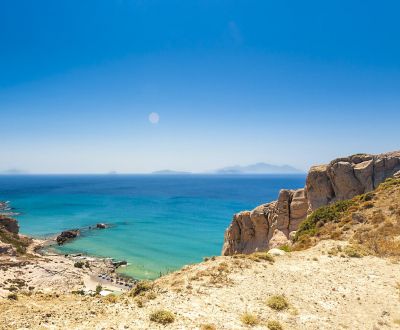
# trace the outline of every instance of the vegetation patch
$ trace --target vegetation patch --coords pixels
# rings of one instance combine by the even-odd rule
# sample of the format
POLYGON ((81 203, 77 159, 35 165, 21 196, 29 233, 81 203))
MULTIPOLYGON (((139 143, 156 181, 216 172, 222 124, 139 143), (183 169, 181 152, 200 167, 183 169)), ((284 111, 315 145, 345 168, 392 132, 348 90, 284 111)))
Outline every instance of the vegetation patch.
POLYGON ((217 329, 215 325, 211 324, 204 324, 200 326, 200 329, 203 330, 215 330, 217 329))
POLYGON ((272 256, 266 252, 256 252, 246 256, 246 258, 250 259, 250 260, 258 262, 263 261, 267 261, 271 263, 274 263, 275 260, 274 260, 273 256, 272 256))
POLYGON ((137 283, 135 287, 131 290, 130 295, 134 297, 144 293, 153 289, 153 282, 149 281, 141 281, 137 283))
POLYGON ((116 303, 118 301, 118 297, 114 294, 109 294, 103 298, 104 300, 105 301, 109 303, 116 303))
POLYGON ((26 253, 27 247, 31 244, 32 240, 31 239, 26 237, 22 237, 17 234, 11 233, 4 229, 0 228, 0 241, 4 243, 12 245, 15 249, 17 253, 17 254, 22 255, 26 253))
POLYGON ((154 322, 159 323, 164 325, 172 323, 175 321, 175 317, 173 313, 169 311, 165 310, 158 310, 150 314, 150 320, 154 322))
POLYGON ((289 304, 286 298, 282 295, 274 295, 269 298, 266 303, 270 308, 280 311, 288 308, 289 306, 289 304))
POLYGON ((7 295, 7 298, 10 300, 18 300, 18 297, 16 293, 11 293, 7 295))
POLYGON ((267 326, 269 330, 283 330, 283 326, 279 322, 275 320, 270 320, 272 321, 268 321, 267 326))
POLYGON ((251 313, 245 312, 247 313, 242 314, 240 318, 241 322, 246 325, 249 326, 254 326, 260 323, 260 322, 259 318, 255 315, 251 313))
POLYGON ((300 243, 308 236, 313 236, 318 234, 318 230, 326 224, 329 223, 338 223, 345 214, 350 207, 355 205, 355 201, 351 200, 341 201, 335 203, 331 205, 324 206, 316 210, 301 223, 294 239, 294 241, 300 243))
POLYGON ((291 252, 292 251, 292 247, 287 244, 283 245, 279 247, 278 248, 283 251, 287 252, 291 252))
POLYGON ((84 264, 84 262, 82 261, 78 261, 74 263, 74 267, 79 268, 83 268, 84 264))

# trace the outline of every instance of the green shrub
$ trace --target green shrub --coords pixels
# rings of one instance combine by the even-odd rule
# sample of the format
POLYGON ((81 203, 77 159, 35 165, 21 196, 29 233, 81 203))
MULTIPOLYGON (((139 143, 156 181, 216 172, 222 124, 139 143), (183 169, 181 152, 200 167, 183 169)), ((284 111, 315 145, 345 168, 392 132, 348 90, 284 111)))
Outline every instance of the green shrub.
POLYGON ((275 296, 271 296, 267 301, 267 305, 271 308, 278 311, 286 309, 289 307, 289 304, 284 296, 280 295, 273 295, 275 296))
POLYGON ((344 215, 348 208, 354 205, 356 203, 352 200, 348 200, 344 201, 340 201, 328 206, 324 206, 316 210, 301 223, 297 232, 294 240, 298 241, 302 235, 307 235, 314 236, 317 232, 317 228, 329 222, 339 222, 340 218, 344 215))
POLYGON ((99 295, 102 290, 102 287, 99 283, 96 287, 96 291, 95 289, 97 295, 99 295))
POLYGON ((150 314, 150 319, 151 321, 165 325, 174 322, 175 318, 174 314, 172 312, 165 310, 158 310, 150 314))
POLYGON ((78 261, 74 263, 74 267, 79 268, 83 268, 84 264, 84 262, 80 261, 78 261))
POLYGON ((279 249, 284 251, 287 252, 291 252, 292 250, 291 246, 290 246, 286 244, 284 245, 283 245, 277 248, 279 248, 279 249))

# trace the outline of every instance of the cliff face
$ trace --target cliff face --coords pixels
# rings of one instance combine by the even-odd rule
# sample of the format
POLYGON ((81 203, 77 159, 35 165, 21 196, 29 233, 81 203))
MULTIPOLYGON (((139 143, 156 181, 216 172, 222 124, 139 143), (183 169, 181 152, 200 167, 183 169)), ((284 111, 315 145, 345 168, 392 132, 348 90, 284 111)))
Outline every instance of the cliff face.
POLYGON ((294 191, 284 189, 280 191, 277 201, 261 205, 250 211, 243 211, 234 215, 232 222, 225 232, 224 245, 222 251, 222 255, 230 255, 238 253, 249 253, 266 250, 287 243, 292 231, 296 231, 299 225, 309 213, 320 207, 339 200, 345 200, 373 190, 387 178, 393 176, 400 168, 400 151, 377 155, 360 154, 334 160, 326 165, 313 166, 307 176, 305 188, 294 191))

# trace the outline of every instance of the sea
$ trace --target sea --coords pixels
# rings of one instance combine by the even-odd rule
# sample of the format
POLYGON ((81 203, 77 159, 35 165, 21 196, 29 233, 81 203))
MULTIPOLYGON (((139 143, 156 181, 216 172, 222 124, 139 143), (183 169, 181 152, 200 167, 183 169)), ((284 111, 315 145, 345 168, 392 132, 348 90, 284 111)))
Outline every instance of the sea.
POLYGON ((295 189, 303 187, 305 183, 305 175, 294 175, 4 175, 0 176, 0 201, 9 201, 20 224, 20 232, 38 238, 50 238, 66 229, 85 228, 79 238, 56 249, 62 254, 81 253, 97 257, 108 257, 117 260, 127 260, 128 266, 119 268, 120 273, 139 279, 153 279, 188 264, 199 262, 206 256, 220 255, 223 243, 224 233, 231 221, 234 214, 242 210, 250 210, 259 205, 276 199, 281 188, 295 189), (86 230, 98 223, 106 223, 111 227, 101 230, 86 230))

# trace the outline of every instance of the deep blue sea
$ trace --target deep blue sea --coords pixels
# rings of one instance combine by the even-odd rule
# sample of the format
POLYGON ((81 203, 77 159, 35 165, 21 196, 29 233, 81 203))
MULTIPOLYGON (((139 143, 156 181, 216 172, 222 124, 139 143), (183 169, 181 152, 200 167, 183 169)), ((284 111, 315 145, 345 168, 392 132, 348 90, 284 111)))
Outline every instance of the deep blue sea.
POLYGON ((260 204, 274 200, 281 188, 299 188, 305 185, 305 175, 243 175, 239 176, 195 175, 44 175, 29 175, 7 176, 0 176, 0 201, 10 201, 12 206, 21 214, 17 218, 20 223, 22 233, 37 237, 47 237, 66 229, 87 227, 103 221, 113 226, 107 229, 87 231, 78 239, 61 247, 63 253, 84 253, 95 256, 110 257, 120 260, 127 260, 130 264, 125 268, 121 268, 121 272, 137 278, 153 278, 187 264, 201 261, 204 256, 219 255, 222 247, 224 232, 236 212, 247 209, 251 209, 260 204))

